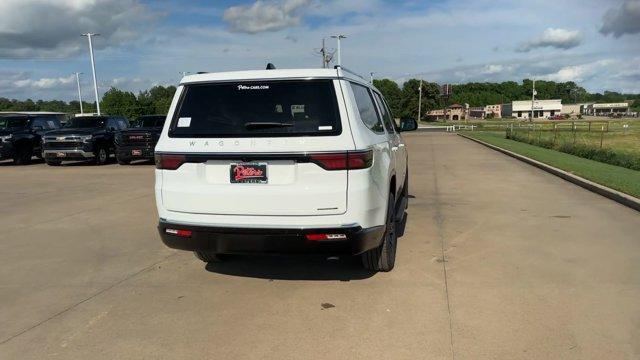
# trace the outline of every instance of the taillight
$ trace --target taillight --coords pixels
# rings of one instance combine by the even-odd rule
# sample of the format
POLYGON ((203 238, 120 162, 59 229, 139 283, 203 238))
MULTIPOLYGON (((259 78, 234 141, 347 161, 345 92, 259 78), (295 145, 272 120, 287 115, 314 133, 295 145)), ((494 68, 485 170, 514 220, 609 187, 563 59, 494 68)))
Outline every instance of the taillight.
POLYGON ((352 151, 341 153, 319 153, 310 155, 310 160, 326 170, 351 170, 368 168, 372 165, 373 159, 373 150, 366 150, 364 151, 352 151))
POLYGON ((155 160, 156 168, 159 169, 170 170, 174 170, 178 169, 181 165, 185 163, 186 159, 185 155, 165 154, 155 154, 155 160))

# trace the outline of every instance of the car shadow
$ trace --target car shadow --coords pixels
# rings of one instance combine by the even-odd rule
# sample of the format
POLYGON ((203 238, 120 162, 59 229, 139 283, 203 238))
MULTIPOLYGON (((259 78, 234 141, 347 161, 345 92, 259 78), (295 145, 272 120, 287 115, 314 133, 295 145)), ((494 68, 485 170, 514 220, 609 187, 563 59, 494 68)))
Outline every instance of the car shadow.
POLYGON ((253 255, 234 255, 224 262, 216 263, 208 263, 205 268, 209 272, 227 275, 274 280, 304 280, 327 281, 335 280, 342 281, 360 280, 372 277, 376 273, 363 268, 359 257, 353 256, 345 256, 335 259, 328 260, 327 256, 299 256, 267 255, 263 256, 253 255))
POLYGON ((0 166, 14 166, 18 167, 25 166, 33 165, 44 164, 44 160, 42 159, 37 158, 33 158, 30 162, 29 164, 21 165, 16 165, 12 159, 10 159, 0 160, 0 166))

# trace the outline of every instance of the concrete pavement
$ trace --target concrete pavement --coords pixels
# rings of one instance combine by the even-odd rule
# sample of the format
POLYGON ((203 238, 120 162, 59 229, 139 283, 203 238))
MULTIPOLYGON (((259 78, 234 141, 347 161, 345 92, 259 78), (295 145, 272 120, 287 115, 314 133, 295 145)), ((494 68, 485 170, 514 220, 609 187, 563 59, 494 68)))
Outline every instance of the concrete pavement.
POLYGON ((70 166, 51 168, 41 164, 22 167, 0 166, 0 227, 0 359, 140 359, 256 359, 354 359, 375 357, 382 359, 632 359, 640 357, 640 218, 639 213, 497 152, 448 133, 417 133, 406 135, 410 154, 411 195, 408 226, 399 246, 396 267, 391 273, 371 274, 361 269, 358 260, 279 257, 240 257, 227 263, 205 266, 190 254, 166 249, 157 237, 152 166, 70 166))

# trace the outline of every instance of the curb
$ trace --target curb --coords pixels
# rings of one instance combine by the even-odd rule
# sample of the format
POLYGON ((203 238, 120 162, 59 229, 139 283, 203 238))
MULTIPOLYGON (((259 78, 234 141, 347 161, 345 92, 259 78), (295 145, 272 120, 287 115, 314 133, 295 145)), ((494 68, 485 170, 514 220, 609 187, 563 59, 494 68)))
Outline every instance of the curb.
POLYGON ((497 151, 514 158, 529 164, 588 190, 615 201, 636 211, 640 211, 640 199, 636 198, 632 196, 596 183, 573 174, 538 161, 499 147, 471 137, 458 133, 457 135, 473 141, 497 151))

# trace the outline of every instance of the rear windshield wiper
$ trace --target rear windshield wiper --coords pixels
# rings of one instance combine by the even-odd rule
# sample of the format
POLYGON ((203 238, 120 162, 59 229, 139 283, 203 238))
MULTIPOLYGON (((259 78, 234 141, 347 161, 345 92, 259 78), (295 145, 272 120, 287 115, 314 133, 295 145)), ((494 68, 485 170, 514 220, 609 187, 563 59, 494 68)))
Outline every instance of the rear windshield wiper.
POLYGON ((260 128, 277 127, 290 127, 294 125, 292 123, 278 122, 249 122, 245 124, 245 128, 248 129, 260 128))

